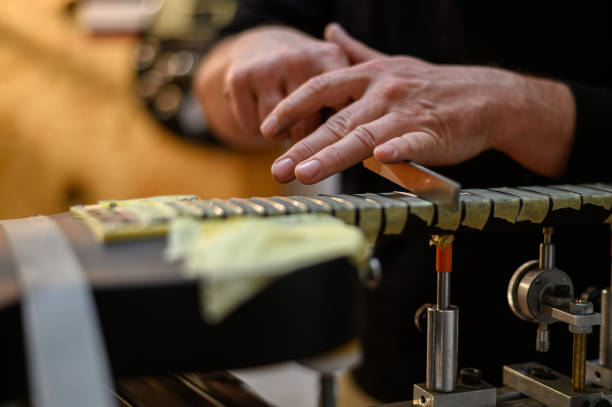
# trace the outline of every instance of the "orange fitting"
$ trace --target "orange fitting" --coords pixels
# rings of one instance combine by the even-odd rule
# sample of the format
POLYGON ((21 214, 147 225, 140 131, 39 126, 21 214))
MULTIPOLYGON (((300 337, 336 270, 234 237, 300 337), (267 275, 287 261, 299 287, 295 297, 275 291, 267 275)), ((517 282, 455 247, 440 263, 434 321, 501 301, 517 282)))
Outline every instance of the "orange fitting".
POLYGON ((436 272, 452 272, 452 244, 454 240, 454 235, 433 235, 430 241, 430 245, 436 246, 436 272))
POLYGON ((436 272, 452 272, 452 244, 445 246, 436 246, 436 272))

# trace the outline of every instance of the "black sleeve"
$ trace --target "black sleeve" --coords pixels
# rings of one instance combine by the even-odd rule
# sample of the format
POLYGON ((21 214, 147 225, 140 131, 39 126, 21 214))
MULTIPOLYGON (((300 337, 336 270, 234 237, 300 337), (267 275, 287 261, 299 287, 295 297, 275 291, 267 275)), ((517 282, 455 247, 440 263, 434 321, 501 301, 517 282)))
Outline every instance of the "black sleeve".
POLYGON ((290 26, 318 38, 322 37, 324 28, 327 23, 336 19, 334 1, 316 0, 240 0, 233 22, 221 31, 221 38, 251 28, 262 25, 285 25, 290 26))
POLYGON ((612 181, 612 168, 610 164, 612 160, 612 90, 587 86, 573 83, 568 83, 576 101, 576 121, 574 143, 564 178, 564 181, 572 183, 585 182, 607 182, 612 181))

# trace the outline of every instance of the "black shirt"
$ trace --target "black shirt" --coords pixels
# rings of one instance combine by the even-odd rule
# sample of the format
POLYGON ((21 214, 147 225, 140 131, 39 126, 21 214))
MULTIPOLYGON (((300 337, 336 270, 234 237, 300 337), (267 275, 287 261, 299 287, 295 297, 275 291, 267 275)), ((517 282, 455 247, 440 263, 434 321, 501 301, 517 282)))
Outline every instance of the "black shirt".
MULTIPOLYGON (((479 187, 611 181, 612 170, 608 164, 612 143, 612 5, 609 1, 563 3, 547 1, 465 2, 446 0, 335 0, 246 0, 241 2, 233 22, 225 31, 225 35, 262 24, 287 24, 320 38, 327 23, 336 20, 352 35, 376 49, 391 54, 408 54, 436 63, 493 65, 521 72, 557 79, 568 83, 576 99, 577 119, 574 145, 567 170, 560 180, 547 180, 521 167, 501 153, 489 151, 463 164, 436 169, 468 187, 479 187)), ((460 367, 478 367, 484 369, 484 379, 500 385, 502 364, 539 360, 567 373, 571 369, 571 338, 562 325, 552 328, 552 351, 543 356, 534 353, 535 327, 514 318, 505 302, 505 291, 512 272, 523 262, 537 257, 540 232, 534 229, 494 233, 471 233, 457 236, 455 245, 452 302, 460 307, 460 367)), ((435 301, 434 255, 424 236, 420 239, 396 239, 379 242, 375 253, 383 263, 384 281, 378 290, 365 293, 364 364, 355 372, 358 383, 384 402, 411 399, 412 383, 424 381, 425 337, 412 326, 412 315, 421 303, 435 301)), ((609 280, 609 232, 606 225, 590 227, 566 227, 556 229, 554 239, 557 244, 557 265, 571 275, 579 293, 588 284, 607 285, 609 280)), ((398 188, 357 166, 347 171, 343 179, 344 192, 390 191, 398 188)), ((591 349, 595 348, 596 335, 590 335, 591 349)))

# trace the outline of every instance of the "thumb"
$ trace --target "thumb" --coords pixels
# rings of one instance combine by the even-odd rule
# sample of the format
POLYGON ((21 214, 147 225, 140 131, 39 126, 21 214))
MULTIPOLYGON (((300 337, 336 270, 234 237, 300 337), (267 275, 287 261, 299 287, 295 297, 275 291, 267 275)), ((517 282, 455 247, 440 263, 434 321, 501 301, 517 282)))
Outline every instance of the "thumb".
POLYGON ((341 47, 346 53, 352 64, 360 63, 372 59, 381 57, 385 55, 369 47, 353 38, 337 23, 331 23, 326 26, 324 36, 326 40, 334 43, 341 47))
POLYGON ((374 156, 380 161, 384 163, 393 163, 407 160, 426 165, 440 165, 449 164, 445 159, 441 153, 443 149, 439 139, 426 132, 416 132, 408 133, 390 140, 377 146, 373 152, 374 156))

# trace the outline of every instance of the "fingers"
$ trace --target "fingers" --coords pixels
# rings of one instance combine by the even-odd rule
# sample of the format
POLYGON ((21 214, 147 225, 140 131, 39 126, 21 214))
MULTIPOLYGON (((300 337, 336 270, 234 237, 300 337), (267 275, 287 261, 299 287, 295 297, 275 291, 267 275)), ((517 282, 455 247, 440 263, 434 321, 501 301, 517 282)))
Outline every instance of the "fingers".
POLYGON ((225 94, 235 121, 238 124, 242 131, 251 133, 255 129, 258 122, 258 114, 257 101, 255 96, 252 92, 252 88, 249 83, 249 79, 246 74, 233 71, 229 71, 224 79, 225 94))
POLYGON ((443 163, 444 144, 441 138, 433 133, 421 132, 404 133, 401 137, 394 138, 378 146, 374 150, 374 154, 375 158, 384 163, 390 163, 408 160, 427 165, 438 165, 443 163))
POLYGON ((267 137, 273 137, 289 128, 304 118, 319 111, 323 108, 346 104, 353 99, 357 99, 363 94, 368 82, 368 77, 353 69, 349 68, 320 75, 309 80, 280 103, 265 120, 260 129, 263 135, 267 137))
POLYGON ((276 160, 272 167, 272 175, 280 182, 289 182, 294 178, 295 174, 294 169, 297 164, 307 159, 326 147, 336 143, 348 134, 359 125, 373 121, 380 117, 384 112, 384 107, 379 104, 374 103, 369 99, 358 101, 350 105, 330 118, 314 132, 307 137, 295 144, 284 154, 276 160))
POLYGON ((349 58, 349 59, 352 64, 357 64, 371 59, 383 57, 383 54, 369 47, 353 38, 337 23, 329 23, 325 29, 325 39, 336 44, 341 47, 349 58))
POLYGON ((297 164, 294 171, 294 176, 301 182, 305 184, 312 184, 320 181, 329 176, 346 169, 372 155, 372 151, 375 146, 402 133, 395 126, 396 119, 393 112, 370 122, 357 126, 344 137, 333 143, 327 144, 321 141, 321 145, 308 144, 304 143, 308 138, 297 144, 282 157, 284 166, 283 170, 287 171, 290 164, 297 164))
POLYGON ((292 127, 289 133, 291 144, 294 144, 315 131, 321 124, 322 116, 320 112, 314 114, 309 116, 302 120, 292 127))
POLYGON ((258 123, 261 123, 267 116, 284 98, 284 93, 282 93, 280 89, 269 88, 271 89, 257 89, 257 99, 258 115, 259 119, 258 123))
POLYGON ((305 184, 313 184, 334 174, 344 170, 360 162, 371 155, 375 146, 399 134, 396 125, 396 120, 391 113, 369 123, 357 127, 344 138, 314 154, 311 158, 299 164, 295 170, 296 179, 305 184))
MULTIPOLYGON (((295 143, 316 130, 321 123, 322 117, 321 112, 316 112, 300 121, 292 127, 289 132, 289 136, 292 144, 295 143)), ((303 73, 290 76, 286 79, 284 93, 286 95, 290 94, 308 79, 309 77, 304 76, 303 73)), ((282 137, 282 135, 278 135, 277 137, 282 137)), ((318 74, 322 72, 317 72, 318 74)))
POLYGON ((324 46, 321 56, 318 60, 317 68, 318 70, 317 74, 349 67, 351 64, 348 56, 344 50, 337 44, 330 42, 323 42, 324 46))

